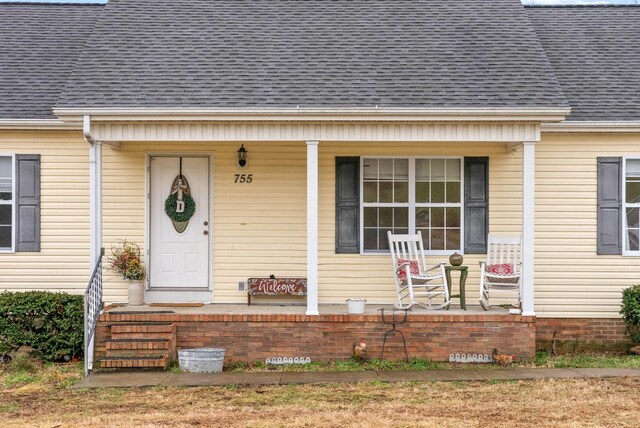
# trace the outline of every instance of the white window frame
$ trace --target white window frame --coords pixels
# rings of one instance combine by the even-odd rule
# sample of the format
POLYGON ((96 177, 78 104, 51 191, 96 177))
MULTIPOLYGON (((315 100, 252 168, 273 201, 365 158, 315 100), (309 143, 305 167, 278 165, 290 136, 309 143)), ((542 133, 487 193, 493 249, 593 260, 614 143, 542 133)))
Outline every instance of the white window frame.
POLYGON ((640 256, 640 250, 634 251, 626 250, 628 237, 627 228, 627 208, 640 208, 640 203, 630 204, 626 203, 626 181, 627 161, 632 160, 636 160, 640 161, 640 155, 636 155, 634 156, 627 156, 623 157, 622 174, 622 192, 621 196, 622 212, 622 231, 621 229, 622 237, 622 256, 632 256, 636 257, 640 256))
POLYGON ((0 254, 5 253, 15 253, 16 222, 16 176, 15 153, 0 153, 0 157, 7 157, 11 158, 12 197, 11 201, 4 201, 0 200, 0 205, 12 205, 12 210, 11 241, 11 248, 0 248, 0 254))
POLYGON ((364 244, 364 159, 408 159, 409 168, 408 191, 408 204, 400 203, 381 203, 372 204, 378 207, 400 207, 408 205, 409 216, 408 223, 408 230, 409 234, 416 234, 415 219, 415 212, 417 207, 460 207, 460 249, 448 250, 425 250, 425 254, 437 256, 448 256, 457 251, 464 256, 464 156, 426 156, 377 155, 373 154, 360 156, 360 169, 359 174, 360 198, 359 202, 360 216, 359 230, 360 238, 360 255, 370 256, 371 255, 388 255, 390 251, 364 251, 364 244), (422 203, 416 204, 415 199, 415 191, 416 179, 415 164, 418 159, 452 159, 460 161, 460 203, 422 203))

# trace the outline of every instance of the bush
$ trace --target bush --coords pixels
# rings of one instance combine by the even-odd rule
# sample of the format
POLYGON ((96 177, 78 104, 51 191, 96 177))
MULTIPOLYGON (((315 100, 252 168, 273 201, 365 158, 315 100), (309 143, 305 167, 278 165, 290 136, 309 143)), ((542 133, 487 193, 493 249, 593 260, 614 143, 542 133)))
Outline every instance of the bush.
POLYGON ((82 354, 84 337, 83 328, 83 296, 37 291, 19 293, 8 292, 0 293, 0 354, 10 352, 24 345, 32 347, 34 356, 49 361, 58 361, 75 357, 82 354))
POLYGON ((640 343, 640 284, 637 284, 629 288, 623 290, 622 297, 622 304, 620 312, 627 326, 627 330, 631 335, 633 343, 640 343))

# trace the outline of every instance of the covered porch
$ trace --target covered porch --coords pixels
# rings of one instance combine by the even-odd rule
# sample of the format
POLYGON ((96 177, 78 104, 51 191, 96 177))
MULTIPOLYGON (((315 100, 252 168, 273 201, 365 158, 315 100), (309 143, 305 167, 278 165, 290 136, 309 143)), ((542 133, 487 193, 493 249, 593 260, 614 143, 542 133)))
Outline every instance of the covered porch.
MULTIPOLYGON (((442 360, 465 349, 486 353, 497 347, 522 358, 531 358, 535 351, 534 262, 534 201, 535 145, 540 138, 540 122, 560 120, 563 116, 547 111, 530 112, 457 113, 438 114, 401 110, 381 116, 379 112, 369 111, 337 115, 333 112, 277 112, 249 115, 219 112, 126 113, 97 112, 83 116, 85 135, 91 146, 91 259, 97 259, 100 248, 124 239, 139 241, 150 274, 145 289, 145 303, 204 303, 200 308, 126 308, 106 312, 99 316, 97 347, 109 337, 109 325, 124 322, 165 323, 175 324, 178 347, 224 346, 231 350, 227 358, 250 361, 278 353, 291 353, 300 339, 307 350, 317 345, 313 359, 333 360, 348 357, 344 350, 360 335, 372 341, 374 355, 385 328, 373 308, 388 307, 397 300, 390 257, 381 238, 389 230, 399 233, 414 233, 421 228, 429 239, 428 257, 433 263, 446 261, 454 250, 463 253, 470 272, 466 291, 468 305, 477 302, 479 278, 478 262, 486 258, 487 233, 522 234, 521 314, 511 314, 495 305, 488 313, 473 305, 468 311, 426 311, 416 308, 407 327, 414 344, 411 355, 442 360), (195 233, 204 240, 206 281, 197 287, 187 281, 163 288, 158 279, 167 263, 154 261, 154 239, 161 235, 150 226, 154 217, 153 157, 174 159, 168 169, 172 181, 184 158, 203 158, 209 169, 203 175, 206 216, 199 218, 204 228, 195 233), (305 278, 308 290, 304 299, 269 296, 248 309, 238 304, 246 302, 246 279, 271 276, 305 278), (456 174, 435 181, 445 189, 450 179, 457 187, 457 201, 418 202, 418 163, 457 165, 456 174), (367 202, 364 187, 370 177, 365 169, 374 162, 406 165, 406 176, 379 179, 377 201, 367 202), (491 166, 482 185, 483 201, 474 201, 469 191, 475 183, 466 169, 468 160, 482 159, 486 167, 491 166), (419 224, 418 209, 458 212, 453 225, 419 224), (350 197, 340 193, 339 159, 356 159, 350 197), (409 214, 402 224, 384 224, 379 210, 374 225, 369 224, 366 207, 409 214), (345 298, 367 298, 369 310, 363 315, 346 315, 345 298), (392 192, 403 192, 406 201, 383 202, 381 182, 392 182, 392 192), (246 167, 238 164, 240 148, 248 150, 246 167), (346 216, 352 222, 345 230, 340 218, 346 216), (121 188, 131 186, 132 191, 123 197, 121 188), (405 190, 396 190, 395 183, 406 183, 405 190)), ((105 275, 105 299, 107 303, 121 302, 126 285, 116 277, 105 275)), ((433 189, 435 179, 425 179, 433 189)))

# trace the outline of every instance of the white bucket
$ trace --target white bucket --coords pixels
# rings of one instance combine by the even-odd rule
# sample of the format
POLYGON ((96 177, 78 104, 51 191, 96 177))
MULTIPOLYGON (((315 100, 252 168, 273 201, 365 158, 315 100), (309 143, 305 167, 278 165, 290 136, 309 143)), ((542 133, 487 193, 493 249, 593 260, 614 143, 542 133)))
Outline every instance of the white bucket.
POLYGON ((181 370, 194 373, 217 373, 222 372, 223 368, 225 350, 218 348, 196 348, 194 349, 186 349, 178 350, 179 364, 181 370))
POLYGON ((363 314, 364 312, 365 307, 366 299, 362 298, 351 298, 346 300, 346 301, 348 308, 348 313, 351 314, 363 314))

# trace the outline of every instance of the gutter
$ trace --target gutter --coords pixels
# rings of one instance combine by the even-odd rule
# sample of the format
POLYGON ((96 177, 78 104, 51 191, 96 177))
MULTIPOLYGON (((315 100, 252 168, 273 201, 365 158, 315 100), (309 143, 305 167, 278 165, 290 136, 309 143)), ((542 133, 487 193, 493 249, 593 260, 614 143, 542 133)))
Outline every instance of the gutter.
POLYGON ((77 130, 82 129, 78 123, 70 123, 57 119, 0 119, 0 129, 23 130, 77 130))
POLYGON ((541 132, 561 132, 565 133, 578 132, 598 132, 602 133, 609 132, 621 133, 640 132, 640 121, 564 121, 566 122, 554 123, 546 123, 541 125, 541 132))
POLYGON ((168 108, 54 108, 53 112, 63 122, 81 122, 84 116, 90 115, 93 121, 121 122, 142 121, 295 121, 429 121, 437 122, 454 121, 503 122, 507 121, 530 122, 561 122, 570 112, 570 108, 537 109, 505 108, 480 109, 476 108, 379 108, 375 107, 359 108, 297 108, 186 108, 182 109, 168 108))

